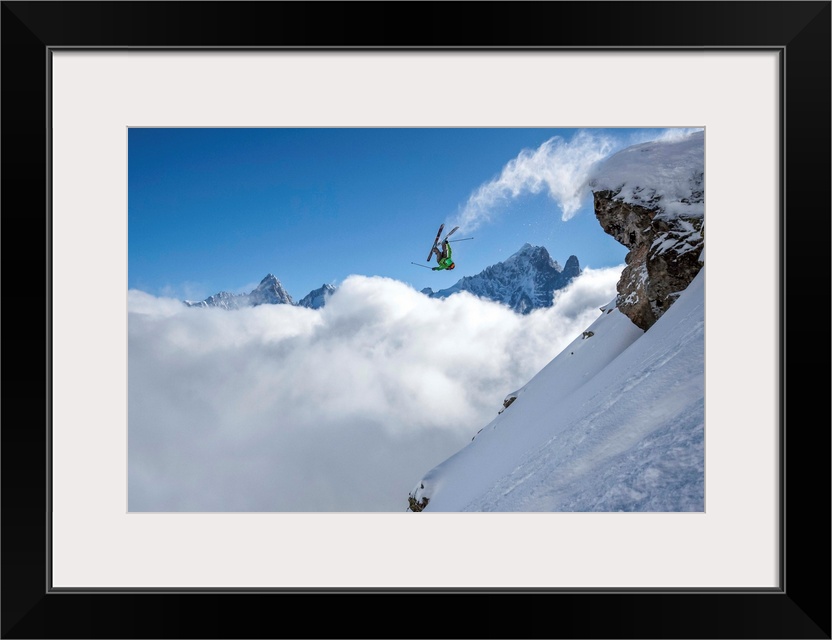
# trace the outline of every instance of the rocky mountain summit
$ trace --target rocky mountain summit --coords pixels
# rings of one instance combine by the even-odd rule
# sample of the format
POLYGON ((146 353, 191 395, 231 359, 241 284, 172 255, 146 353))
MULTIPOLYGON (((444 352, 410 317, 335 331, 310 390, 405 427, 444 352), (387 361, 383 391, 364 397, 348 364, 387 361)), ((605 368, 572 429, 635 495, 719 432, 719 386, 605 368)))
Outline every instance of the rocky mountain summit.
POLYGON ((297 303, 300 306, 315 309, 321 308, 325 305, 328 298, 337 288, 329 284, 324 284, 323 286, 309 293, 297 303))
POLYGON ((520 250, 504 261, 488 267, 477 275, 464 277, 451 287, 435 292, 429 287, 421 292, 433 298, 445 298, 461 291, 466 291, 474 295, 501 303, 522 314, 528 314, 534 309, 552 306, 554 291, 565 287, 582 272, 577 257, 572 254, 563 267, 551 257, 546 248, 525 243, 520 250))
POLYGON ((625 259, 626 266, 617 286, 617 307, 641 329, 647 330, 664 314, 702 268, 704 241, 704 132, 699 132, 679 141, 652 142, 630 147, 612 156, 600 166, 590 183, 594 199, 595 214, 605 232, 630 249, 625 259))
POLYGON ((325 304, 326 295, 335 290, 333 286, 326 284, 309 294, 296 303, 276 277, 272 274, 268 274, 255 289, 246 294, 235 294, 227 292, 220 292, 201 301, 183 301, 186 306, 208 308, 214 307, 230 310, 257 306, 265 304, 286 304, 311 308, 319 308, 325 304))

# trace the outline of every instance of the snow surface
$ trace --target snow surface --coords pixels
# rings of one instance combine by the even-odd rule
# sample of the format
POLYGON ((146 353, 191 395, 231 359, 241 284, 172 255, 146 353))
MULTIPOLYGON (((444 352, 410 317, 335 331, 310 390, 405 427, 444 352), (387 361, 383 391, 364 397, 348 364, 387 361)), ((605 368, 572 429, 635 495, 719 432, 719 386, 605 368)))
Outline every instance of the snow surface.
POLYGON ((430 499, 424 511, 667 511, 704 511, 704 266, 692 283, 654 326, 644 333, 612 304, 604 307, 599 318, 580 336, 517 392, 517 398, 475 436, 470 444, 425 475, 413 489, 416 500, 430 499))
POLYGON ((649 142, 632 146, 618 152, 599 164, 589 179, 589 184, 593 191, 620 191, 616 197, 630 204, 640 204, 663 209, 663 217, 700 217, 704 215, 704 131, 698 131, 684 138, 649 142))

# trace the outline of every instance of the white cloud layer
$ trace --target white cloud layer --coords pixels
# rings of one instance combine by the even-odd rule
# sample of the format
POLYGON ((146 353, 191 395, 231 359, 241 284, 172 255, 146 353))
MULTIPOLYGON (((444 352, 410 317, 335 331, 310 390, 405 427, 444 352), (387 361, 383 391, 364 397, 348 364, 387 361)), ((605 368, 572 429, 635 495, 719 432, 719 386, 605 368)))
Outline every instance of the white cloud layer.
POLYGON ((387 278, 350 276, 320 311, 285 305, 269 305, 234 311, 188 308, 176 300, 157 298, 133 289, 129 295, 129 511, 406 511, 408 493, 419 476, 466 445, 477 431, 495 416, 505 395, 525 383, 600 315, 599 307, 613 300, 621 268, 588 270, 567 289, 557 292, 554 307, 519 316, 503 306, 462 293, 443 299, 431 299, 403 283, 387 278))
POLYGON ((552 137, 534 150, 524 149, 518 156, 507 163, 498 177, 480 186, 469 198, 455 222, 466 232, 471 231, 490 220, 499 204, 525 194, 537 194, 544 191, 552 198, 560 209, 563 221, 571 219, 579 210, 583 197, 587 194, 586 185, 588 175, 593 165, 607 156, 615 149, 616 143, 609 137, 580 130, 569 143, 559 136, 552 137))

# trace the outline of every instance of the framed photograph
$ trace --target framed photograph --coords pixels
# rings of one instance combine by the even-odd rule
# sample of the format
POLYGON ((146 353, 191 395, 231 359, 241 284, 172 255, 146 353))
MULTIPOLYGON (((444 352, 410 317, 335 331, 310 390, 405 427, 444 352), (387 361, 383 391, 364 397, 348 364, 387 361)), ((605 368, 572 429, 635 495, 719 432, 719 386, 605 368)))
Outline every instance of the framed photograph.
MULTIPOLYGON (((549 2, 550 3, 2 2, 3 180, 6 421, 2 429, 2 637, 395 637, 421 634, 440 619, 451 635, 582 638, 830 638, 828 385, 817 384, 817 368, 799 350, 829 334, 786 312, 820 297, 805 284, 819 277, 828 285, 830 194, 830 2, 549 2), (320 229, 320 253, 312 242, 295 259, 334 263, 350 223, 366 219, 347 203, 335 180, 387 199, 385 206, 417 209, 431 202, 415 189, 406 194, 395 180, 418 166, 394 152, 411 149, 398 136, 411 136, 426 157, 449 144, 471 149, 471 163, 461 153, 453 176, 472 163, 485 147, 476 132, 551 132, 566 147, 570 136, 563 132, 676 131, 703 141, 708 277, 704 288, 704 506, 692 499, 631 512, 627 508, 505 508, 512 486, 472 511, 332 506, 297 469, 266 489, 250 479, 276 477, 254 469, 242 481, 237 463, 267 466, 278 449, 253 459, 235 433, 235 418, 213 421, 228 386, 248 400, 245 406, 284 412, 311 399, 302 381, 323 377, 339 350, 332 342, 320 348, 322 367, 292 356, 297 376, 244 375, 233 366, 217 367, 217 353, 206 349, 203 362, 176 357, 182 341, 204 346, 224 331, 227 316, 203 314, 195 325, 153 323, 168 304, 198 306, 222 287, 164 288, 137 261, 177 255, 179 265, 218 232, 227 234, 211 250, 217 263, 225 242, 261 247, 241 228, 243 215, 220 205, 216 138, 201 133, 235 134, 222 153, 235 153, 235 182, 253 199, 263 167, 255 148, 265 132, 290 136, 309 163, 301 179, 299 166, 270 166, 290 186, 277 227, 256 242, 276 242, 278 231, 320 229), (160 205, 165 183, 181 187, 185 170, 200 180, 189 183, 192 215, 168 220, 172 208, 160 205), (390 633, 379 598, 396 596, 419 613, 413 629, 390 633), (285 604, 334 607, 333 614, 314 624, 280 621, 285 604), (165 447, 166 463, 140 454, 163 440, 171 444, 170 421, 190 425, 199 438, 165 447), (313 219, 304 198, 338 200, 329 219, 313 219), (363 171, 357 149, 371 144, 388 166, 363 171), (130 391, 136 380, 155 385, 151 403, 144 407, 130 391), (269 492, 303 493, 307 502, 269 499, 269 492), (354 168, 327 160, 354 149, 354 168), (165 395, 193 394, 193 403, 170 402, 164 412, 165 395), (459 605, 473 605, 463 623, 459 605)), ((297 269, 295 303, 279 321, 253 310, 250 329, 274 338, 260 345, 286 353, 285 335, 314 330, 314 290, 303 276, 332 279, 317 268, 297 269)), ((372 404, 352 401, 373 393, 373 385, 314 400, 318 413, 291 423, 309 428, 333 411, 370 413, 372 404)), ((351 337, 386 308, 369 309, 344 297, 339 335, 351 337)), ((339 453, 361 460, 370 455, 339 423, 328 433, 333 471, 339 453)), ((397 435, 381 456, 398 468, 423 443, 397 435)), ((383 283, 391 314, 412 302, 391 280, 383 283)), ((219 297, 243 306, 264 282, 219 297)), ((569 218, 568 193, 552 189, 559 217, 569 218)), ((609 494, 623 490, 612 473, 600 486, 609 494)), ((342 485, 372 482, 347 469, 342 485)), ((440 477, 432 493, 414 491, 414 499, 442 496, 440 477)), ((451 246, 460 265, 471 242, 451 246)), ((369 278, 344 284, 366 294, 369 278)), ((428 246, 439 222, 430 212, 428 246)), ((425 266, 425 241, 412 270, 425 266)), ((454 176, 432 178, 443 189, 454 176)))

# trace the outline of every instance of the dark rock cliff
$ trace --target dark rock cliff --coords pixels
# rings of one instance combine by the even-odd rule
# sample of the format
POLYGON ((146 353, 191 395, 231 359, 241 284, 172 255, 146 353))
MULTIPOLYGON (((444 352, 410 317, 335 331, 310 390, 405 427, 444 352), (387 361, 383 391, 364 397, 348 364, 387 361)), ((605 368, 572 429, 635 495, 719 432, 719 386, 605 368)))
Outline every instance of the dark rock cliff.
MULTIPOLYGON (((593 192, 596 217, 605 231, 630 250, 625 259, 626 266, 617 285, 617 307, 639 327, 646 330, 656 322, 673 303, 680 292, 686 288, 702 267, 702 253, 704 245, 704 217, 697 215, 686 216, 682 214, 671 216, 664 215, 661 207, 648 202, 643 205, 625 202, 616 198, 617 193, 606 190, 593 192)), ((695 197, 704 197, 700 191, 695 197)))

